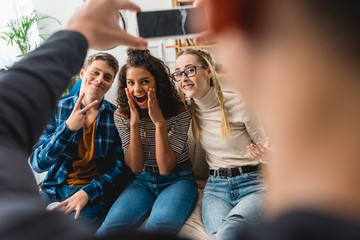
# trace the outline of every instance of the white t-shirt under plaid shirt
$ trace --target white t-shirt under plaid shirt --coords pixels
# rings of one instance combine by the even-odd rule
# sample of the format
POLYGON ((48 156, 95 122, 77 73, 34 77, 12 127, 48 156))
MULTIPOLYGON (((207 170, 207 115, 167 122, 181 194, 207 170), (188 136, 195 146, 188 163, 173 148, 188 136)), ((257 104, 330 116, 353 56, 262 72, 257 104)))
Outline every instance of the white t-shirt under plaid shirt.
MULTIPOLYGON (((187 135, 190 124, 191 116, 189 111, 185 111, 166 120, 166 126, 168 134, 169 143, 172 150, 180 155, 178 163, 188 160, 187 141, 187 135)), ((144 166, 157 166, 156 156, 155 151, 155 126, 151 119, 141 120, 140 119, 139 124, 140 135, 144 153, 144 166)), ((114 121, 120 137, 122 142, 122 147, 125 154, 129 146, 130 140, 130 120, 123 117, 116 113, 114 113, 114 121)))

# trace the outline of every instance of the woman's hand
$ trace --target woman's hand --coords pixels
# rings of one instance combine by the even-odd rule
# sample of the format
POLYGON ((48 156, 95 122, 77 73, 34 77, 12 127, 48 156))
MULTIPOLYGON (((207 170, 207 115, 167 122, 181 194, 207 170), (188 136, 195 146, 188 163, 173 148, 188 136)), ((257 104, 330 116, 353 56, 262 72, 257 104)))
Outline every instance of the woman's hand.
POLYGON ((155 89, 153 88, 149 88, 148 95, 148 112, 151 119, 155 126, 162 124, 165 124, 165 120, 163 116, 162 112, 158 104, 158 100, 156 96, 155 89))
POLYGON ((257 159, 260 159, 266 162, 271 160, 272 156, 273 156, 273 152, 271 149, 271 141, 269 137, 267 137, 266 142, 264 145, 258 142, 255 146, 255 144, 251 144, 251 145, 247 147, 247 149, 251 156, 252 156, 257 159))
POLYGON ((85 206, 87 203, 89 199, 89 198, 86 192, 82 190, 80 190, 77 192, 72 196, 64 201, 60 203, 55 207, 54 206, 53 210, 58 210, 62 211, 66 214, 70 214, 71 212, 76 211, 74 218, 74 219, 78 219, 81 211, 85 206))
POLYGON ((130 125, 135 125, 139 123, 139 113, 137 108, 132 97, 130 95, 128 88, 125 88, 125 91, 128 99, 128 103, 130 108, 130 125))

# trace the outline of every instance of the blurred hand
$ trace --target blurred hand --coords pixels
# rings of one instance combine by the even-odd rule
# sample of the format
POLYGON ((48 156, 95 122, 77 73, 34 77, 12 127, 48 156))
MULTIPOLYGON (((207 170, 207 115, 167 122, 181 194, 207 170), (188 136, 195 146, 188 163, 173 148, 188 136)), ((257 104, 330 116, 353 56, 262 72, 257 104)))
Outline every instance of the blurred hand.
MULTIPOLYGON (((214 43, 215 41, 215 37, 213 33, 209 30, 210 31, 205 31, 198 34, 194 37, 194 43, 197 45, 201 45, 214 43)), ((192 3, 195 7, 199 7, 208 8, 209 6, 209 0, 196 0, 192 3)))
POLYGON ((197 7, 208 7, 208 0, 195 0, 193 3, 194 6, 197 7))
POLYGON ((65 213, 65 214, 69 214, 74 211, 76 211, 74 218, 74 219, 78 219, 79 216, 81 211, 85 206, 87 203, 89 199, 89 198, 85 191, 81 190, 80 190, 77 192, 72 196, 64 201, 60 203, 55 207, 54 206, 53 210, 59 210, 65 213))
POLYGON ((266 142, 264 145, 258 142, 255 146, 255 144, 251 144, 251 145, 247 147, 247 149, 251 156, 257 159, 260 159, 266 161, 264 162, 270 161, 273 155, 273 153, 271 149, 271 141, 269 137, 267 137, 266 142))
POLYGON ((118 45, 125 45, 134 48, 143 50, 147 48, 147 41, 142 38, 138 38, 128 34, 126 31, 121 28, 118 21, 119 19, 119 9, 125 9, 137 12, 141 10, 136 4, 126 0, 87 0, 84 4, 72 17, 65 28, 65 30, 75 31, 84 35, 88 42, 90 48, 93 48, 98 50, 109 49, 117 46, 118 45))

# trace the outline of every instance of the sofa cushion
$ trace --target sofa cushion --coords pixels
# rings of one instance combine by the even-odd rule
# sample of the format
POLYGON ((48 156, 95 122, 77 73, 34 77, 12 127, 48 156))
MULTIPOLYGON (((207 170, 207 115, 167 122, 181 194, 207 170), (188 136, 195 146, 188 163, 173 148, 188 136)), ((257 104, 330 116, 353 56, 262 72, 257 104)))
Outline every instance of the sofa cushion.
POLYGON ((195 140, 190 127, 188 133, 188 150, 189 156, 194 174, 195 178, 198 180, 204 180, 208 178, 209 172, 209 167, 206 161, 205 154, 205 153, 199 142, 200 141, 195 141, 195 140))

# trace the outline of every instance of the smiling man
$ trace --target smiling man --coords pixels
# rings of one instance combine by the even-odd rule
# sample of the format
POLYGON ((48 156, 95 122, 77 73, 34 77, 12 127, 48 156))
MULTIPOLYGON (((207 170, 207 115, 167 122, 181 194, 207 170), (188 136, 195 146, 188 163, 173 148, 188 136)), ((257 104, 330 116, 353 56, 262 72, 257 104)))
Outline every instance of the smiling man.
POLYGON ((113 121, 113 113, 116 107, 104 99, 104 95, 111 87, 118 69, 118 62, 112 55, 105 53, 97 53, 88 58, 80 73, 82 83, 79 94, 60 100, 49 124, 35 147, 30 159, 31 166, 38 173, 49 171, 41 185, 41 193, 47 203, 60 202, 54 209, 62 211, 67 214, 72 214, 75 219, 82 219, 97 226, 102 220, 116 195, 126 183, 128 174, 127 168, 123 162, 123 155, 120 140, 113 121))

